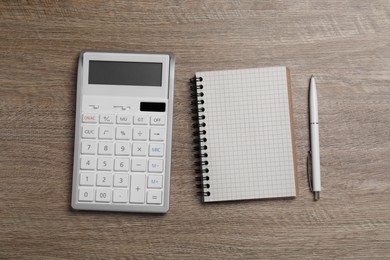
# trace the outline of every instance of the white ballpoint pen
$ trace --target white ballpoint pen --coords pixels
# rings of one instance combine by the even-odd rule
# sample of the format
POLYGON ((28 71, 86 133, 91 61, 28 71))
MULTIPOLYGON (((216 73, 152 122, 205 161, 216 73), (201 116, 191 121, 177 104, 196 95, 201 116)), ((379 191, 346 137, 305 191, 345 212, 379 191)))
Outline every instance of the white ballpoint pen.
POLYGON ((319 134, 318 111, 317 93, 316 84, 314 76, 311 76, 310 83, 310 96, 309 100, 310 102, 310 128, 311 146, 311 150, 309 153, 311 160, 311 165, 307 164, 311 167, 311 181, 309 178, 309 183, 314 194, 314 199, 315 201, 319 200, 320 196, 321 187, 320 164, 320 157, 319 134))

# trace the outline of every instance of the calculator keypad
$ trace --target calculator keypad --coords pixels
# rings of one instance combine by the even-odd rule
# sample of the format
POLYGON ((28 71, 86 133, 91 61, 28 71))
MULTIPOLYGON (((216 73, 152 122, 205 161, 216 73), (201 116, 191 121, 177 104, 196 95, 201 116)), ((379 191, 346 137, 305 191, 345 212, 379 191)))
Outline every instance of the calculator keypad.
POLYGON ((164 197, 164 187, 165 143, 166 139, 165 116, 157 115, 104 114, 82 114, 81 137, 78 201, 92 203, 132 204, 137 205, 145 204, 150 205, 161 205, 164 197))

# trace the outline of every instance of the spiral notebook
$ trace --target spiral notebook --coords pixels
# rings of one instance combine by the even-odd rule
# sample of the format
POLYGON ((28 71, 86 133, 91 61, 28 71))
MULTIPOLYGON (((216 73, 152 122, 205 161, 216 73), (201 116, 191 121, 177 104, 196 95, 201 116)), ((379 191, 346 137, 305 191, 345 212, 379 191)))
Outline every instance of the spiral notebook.
POLYGON ((285 66, 234 70, 198 72, 193 80, 193 95, 196 100, 194 104, 196 134, 197 134, 196 156, 198 160, 198 186, 205 202, 286 197, 295 197, 297 193, 297 169, 294 140, 291 91, 289 71, 285 66))

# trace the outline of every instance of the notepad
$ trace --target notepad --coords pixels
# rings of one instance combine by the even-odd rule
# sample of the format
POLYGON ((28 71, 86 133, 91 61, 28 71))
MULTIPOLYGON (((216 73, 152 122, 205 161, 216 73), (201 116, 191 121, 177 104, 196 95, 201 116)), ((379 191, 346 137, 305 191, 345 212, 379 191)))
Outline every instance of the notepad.
POLYGON ((199 160, 199 184, 204 202, 287 197, 295 197, 297 193, 297 171, 293 127, 292 102, 289 70, 285 67, 269 67, 233 70, 197 72, 194 84, 194 96, 196 96, 196 131, 198 135, 197 156, 199 160))

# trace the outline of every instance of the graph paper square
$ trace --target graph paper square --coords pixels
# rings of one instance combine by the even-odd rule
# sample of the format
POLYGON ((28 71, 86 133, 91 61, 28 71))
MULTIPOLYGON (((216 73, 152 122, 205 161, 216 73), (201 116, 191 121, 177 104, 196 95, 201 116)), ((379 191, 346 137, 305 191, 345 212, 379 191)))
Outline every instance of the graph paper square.
POLYGON ((204 81, 197 83, 203 85, 203 89, 198 89, 198 93, 203 92, 204 107, 205 111, 199 115, 205 115, 206 133, 207 157, 209 173, 209 178, 207 182, 210 186, 205 192, 210 192, 210 196, 204 196, 204 202, 285 197, 296 197, 296 186, 294 152, 290 104, 287 67, 269 67, 237 70, 197 72, 196 77, 202 77, 204 81))

